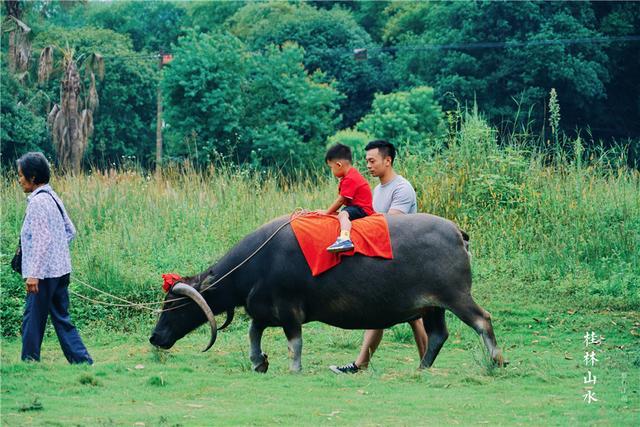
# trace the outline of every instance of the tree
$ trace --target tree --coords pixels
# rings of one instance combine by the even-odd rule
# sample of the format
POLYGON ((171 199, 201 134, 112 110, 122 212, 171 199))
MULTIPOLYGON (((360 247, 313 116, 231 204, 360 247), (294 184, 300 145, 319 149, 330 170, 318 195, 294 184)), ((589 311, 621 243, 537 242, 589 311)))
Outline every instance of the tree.
MULTIPOLYGON (((68 47, 64 49, 56 48, 63 54, 62 63, 63 75, 60 86, 60 105, 55 103, 48 117, 48 121, 51 131, 59 165, 62 171, 67 172, 79 173, 81 169, 81 164, 89 139, 93 132, 93 114, 98 105, 95 74, 97 72, 100 78, 104 77, 104 64, 102 56, 98 54, 90 54, 83 63, 90 83, 89 88, 81 93, 82 84, 79 71, 78 63, 82 57, 76 57, 74 49, 68 47)), ((53 67, 53 46, 46 46, 41 53, 38 74, 38 80, 43 83, 48 79, 53 67)))
POLYGON ((546 40, 594 38, 601 35, 594 26, 595 20, 590 3, 486 2, 443 2, 439 3, 409 4, 391 18, 384 32, 386 41, 397 43, 396 74, 406 76, 403 80, 405 89, 417 84, 424 84, 434 87, 437 99, 446 110, 455 109, 458 102, 477 102, 493 122, 501 123, 513 121, 519 109, 525 112, 532 111, 532 117, 522 114, 519 119, 525 122, 533 118, 539 130, 543 125, 545 98, 551 87, 556 87, 563 110, 564 123, 567 130, 588 126, 594 105, 606 99, 606 85, 611 78, 607 67, 608 57, 602 44, 547 44, 546 40), (421 45, 469 44, 476 42, 507 42, 506 46, 490 49, 464 48, 433 50, 415 48, 421 45), (514 44, 526 42, 534 44, 527 46, 514 44))
POLYGON ((226 20, 248 3, 245 1, 214 1, 212 2, 206 1, 204 2, 188 2, 184 4, 186 11, 186 16, 183 21, 185 27, 197 29, 202 32, 209 32, 222 30, 226 20))
POLYGON ((82 8, 74 8, 71 12, 76 26, 95 27, 109 29, 120 34, 125 34, 129 36, 133 44, 133 50, 140 51, 157 52, 161 50, 169 51, 172 43, 176 43, 181 31, 182 22, 186 14, 185 10, 178 2, 162 1, 120 1, 111 3, 93 2, 82 8))
MULTIPOLYGON (((66 29, 49 25, 34 40, 34 46, 46 46, 61 40, 75 49, 77 56, 86 57, 95 52, 99 52, 104 59, 104 79, 96 82, 96 88, 100 95, 100 104, 98 109, 94 111, 94 132, 85 152, 85 160, 93 165, 102 167, 121 162, 124 157, 133 157, 144 166, 149 166, 153 160, 156 101, 156 90, 158 79, 157 56, 134 53, 129 37, 106 29, 88 28, 66 29)), ((57 99, 63 70, 53 66, 53 72, 48 82, 41 86, 51 99, 57 99)), ((88 87, 91 83, 86 73, 80 73, 82 85, 88 87)))
POLYGON ((386 94, 376 94, 371 111, 355 126, 360 130, 365 132, 375 138, 388 140, 396 145, 401 146, 418 148, 427 144, 429 139, 440 134, 442 123, 442 112, 440 107, 434 99, 434 92, 432 88, 426 87, 415 87, 409 91, 386 94))
POLYGON ((30 61, 31 53, 31 44, 29 39, 31 30, 21 19, 23 13, 20 1, 16 0, 5 0, 5 4, 7 15, 3 23, 4 31, 9 31, 8 54, 8 64, 11 72, 21 74, 20 80, 25 76, 30 61))
POLYGON ((285 43, 282 47, 270 46, 263 56, 256 57, 248 77, 249 92, 253 95, 247 100, 245 114, 246 120, 243 128, 252 142, 252 153, 255 159, 259 159, 262 164, 281 165, 289 162, 295 165, 306 164, 317 161, 321 156, 326 138, 334 132, 340 120, 337 103, 341 98, 337 91, 323 82, 326 78, 322 73, 317 72, 309 76, 302 66, 304 51, 294 43, 285 43))
POLYGON ((198 34, 193 33, 182 39, 176 49, 173 61, 165 68, 163 82, 166 119, 170 128, 187 138, 187 142, 177 148, 184 154, 192 140, 196 143, 193 152, 197 149, 200 163, 208 161, 217 154, 229 156, 242 162, 251 162, 262 165, 298 164, 309 161, 322 149, 325 138, 334 131, 339 117, 336 111, 340 95, 330 85, 318 81, 325 77, 320 74, 308 75, 302 66, 303 52, 297 45, 287 44, 279 48, 271 45, 264 54, 252 54, 239 39, 227 33, 198 34))
MULTIPOLYGON (((614 43, 605 47, 609 60, 606 65, 611 77, 609 82, 606 86, 607 100, 595 106, 590 115, 591 127, 595 132, 613 137, 621 141, 630 136, 640 137, 640 84, 638 84, 638 74, 640 70, 640 57, 637 53, 638 49, 638 42, 614 43)), ((606 36, 617 37, 631 36, 640 34, 640 4, 632 2, 594 2, 592 6, 599 26, 599 31, 606 36)), ((636 165, 640 167, 640 141, 636 141, 635 146, 631 148, 631 154, 635 155, 636 165)))
POLYGON ((237 137, 241 131, 241 123, 245 98, 244 91, 248 63, 244 46, 237 38, 223 34, 198 34, 192 33, 180 40, 174 51, 173 61, 165 67, 162 81, 165 119, 170 129, 177 131, 184 137, 196 134, 205 155, 216 151, 229 155, 234 146, 244 153, 249 147, 237 147, 243 142, 237 137))
POLYGON ((363 1, 349 2, 349 6, 353 8, 353 13, 354 18, 359 24, 372 38, 377 43, 382 43, 382 34, 387 22, 394 13, 396 8, 395 4, 390 1, 381 0, 376 1, 361 0, 363 1))
POLYGON ((2 90, 0 92, 0 125, 1 154, 3 162, 8 162, 29 151, 42 151, 48 155, 53 154, 47 137, 46 119, 34 112, 32 108, 38 99, 38 94, 32 94, 19 83, 8 71, 4 63, 1 69, 2 90))
POLYGON ((305 55, 303 61, 305 68, 311 73, 320 70, 326 73, 327 82, 335 79, 337 89, 345 95, 341 103, 342 126, 349 127, 356 123, 368 110, 376 92, 388 92, 394 88, 396 84, 386 66, 391 61, 387 54, 379 50, 366 31, 359 26, 349 11, 339 8, 319 10, 307 5, 272 2, 248 4, 227 20, 230 31, 246 43, 251 50, 260 50, 272 44, 281 45, 288 41, 295 42, 304 49, 305 55), (370 48, 368 59, 363 61, 355 59, 353 51, 358 48, 370 48))

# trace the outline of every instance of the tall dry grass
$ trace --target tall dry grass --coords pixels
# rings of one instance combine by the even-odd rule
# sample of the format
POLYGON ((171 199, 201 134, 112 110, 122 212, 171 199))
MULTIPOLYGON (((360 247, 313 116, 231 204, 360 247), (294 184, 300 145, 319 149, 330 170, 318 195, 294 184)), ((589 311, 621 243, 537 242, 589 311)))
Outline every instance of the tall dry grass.
MULTIPOLYGON (((573 158, 561 153, 552 159, 528 147, 526 143, 498 145, 495 132, 476 114, 470 114, 452 131, 447 148, 427 155, 404 152, 397 160, 396 169, 416 186, 420 210, 453 219, 471 235, 475 294, 496 304, 542 304, 548 307, 637 310, 640 306, 640 173, 626 168, 624 159, 612 164, 610 156, 591 157, 582 150, 574 150, 573 158)), ((52 186, 60 194, 79 232, 72 250, 75 277, 111 293, 136 301, 160 301, 161 273, 176 272, 186 275, 203 270, 252 230, 275 217, 290 213, 299 207, 312 209, 326 207, 335 197, 336 183, 327 170, 293 177, 276 172, 248 170, 231 165, 217 165, 201 172, 183 164, 165 169, 161 176, 147 175, 136 169, 90 173, 77 176, 53 176, 52 186)), ((2 286, 1 314, 3 334, 17 334, 23 303, 23 290, 20 279, 9 270, 8 263, 18 238, 25 202, 13 171, 4 171, 0 185, 2 200, 1 270, 2 286)), ((110 308, 74 299, 73 314, 78 322, 111 328, 127 328, 126 318, 139 319, 133 310, 110 308)), ((101 296, 75 283, 72 289, 95 299, 101 296)))

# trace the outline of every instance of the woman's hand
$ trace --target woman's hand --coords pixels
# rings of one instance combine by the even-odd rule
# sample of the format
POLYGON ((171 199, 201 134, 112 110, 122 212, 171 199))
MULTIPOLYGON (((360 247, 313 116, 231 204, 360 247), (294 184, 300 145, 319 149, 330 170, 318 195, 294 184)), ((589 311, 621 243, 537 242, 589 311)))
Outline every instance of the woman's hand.
POLYGON ((25 282, 26 286, 26 290, 28 293, 32 293, 37 294, 39 291, 38 286, 39 280, 40 279, 36 278, 28 277, 25 282))

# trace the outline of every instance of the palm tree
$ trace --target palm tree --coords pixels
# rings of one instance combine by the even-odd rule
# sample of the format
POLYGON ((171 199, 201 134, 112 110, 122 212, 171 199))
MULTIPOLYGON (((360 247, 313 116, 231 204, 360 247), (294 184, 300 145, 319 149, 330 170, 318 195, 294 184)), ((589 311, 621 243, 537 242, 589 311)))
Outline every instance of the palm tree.
POLYGON ((9 32, 8 55, 8 63, 10 71, 15 74, 19 81, 23 81, 28 74, 28 69, 31 53, 31 44, 29 38, 31 30, 21 19, 22 12, 19 0, 6 0, 4 2, 7 12, 7 17, 3 23, 3 27, 6 27, 5 31, 9 32))
MULTIPOLYGON (((104 75, 104 62, 102 57, 95 53, 85 57, 81 56, 76 59, 74 50, 68 47, 60 50, 63 57, 61 62, 63 73, 60 86, 60 104, 55 104, 48 116, 48 123, 52 134, 53 144, 57 154, 59 166, 62 171, 76 173, 80 172, 82 159, 87 147, 89 138, 93 132, 93 114, 98 106, 95 72, 101 80, 104 75), (84 90, 83 82, 80 76, 79 68, 84 66, 85 76, 89 81, 89 90, 84 90)), ((49 78, 53 68, 53 58, 54 46, 48 46, 41 52, 38 71, 38 81, 43 82, 49 78)))

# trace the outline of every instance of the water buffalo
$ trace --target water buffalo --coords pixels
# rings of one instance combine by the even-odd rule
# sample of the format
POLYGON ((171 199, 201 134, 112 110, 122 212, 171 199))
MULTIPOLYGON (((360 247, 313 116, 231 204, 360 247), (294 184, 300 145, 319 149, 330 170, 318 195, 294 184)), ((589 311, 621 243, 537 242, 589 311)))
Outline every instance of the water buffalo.
POLYGON ((302 324, 313 321, 318 321, 344 329, 381 329, 422 316, 429 339, 427 351, 419 366, 430 368, 448 336, 445 320, 445 308, 451 311, 480 335, 495 363, 502 365, 503 360, 495 338, 489 313, 475 303, 470 293, 471 285, 470 260, 462 234, 454 223, 436 216, 425 214, 387 216, 394 257, 390 260, 360 256, 344 257, 341 264, 313 278, 286 217, 282 217, 264 225, 243 239, 214 265, 200 274, 183 279, 172 287, 165 300, 162 313, 149 341, 154 345, 169 349, 176 341, 208 320, 211 326, 211 339, 205 351, 215 343, 217 329, 214 314, 227 313, 224 327, 232 321, 235 307, 243 306, 252 320, 249 331, 250 343, 250 359, 255 371, 266 372, 268 365, 267 358, 261 349, 261 338, 265 327, 278 326, 283 327, 292 356, 290 370, 301 370, 302 324), (262 248, 243 265, 218 283, 211 285, 244 261, 263 244, 262 248), (274 237, 265 244, 263 243, 279 229, 274 237), (176 301, 182 295, 190 298, 176 301))

